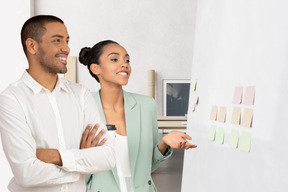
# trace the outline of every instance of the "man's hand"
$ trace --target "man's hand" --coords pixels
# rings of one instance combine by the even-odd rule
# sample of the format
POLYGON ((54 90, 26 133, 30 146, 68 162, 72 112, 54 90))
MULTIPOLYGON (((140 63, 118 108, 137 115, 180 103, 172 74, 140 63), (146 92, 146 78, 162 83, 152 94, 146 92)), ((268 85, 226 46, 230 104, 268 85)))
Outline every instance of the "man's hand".
POLYGON ((39 160, 44 162, 46 163, 50 163, 60 166, 62 166, 62 161, 59 151, 56 149, 37 149, 36 151, 36 155, 39 160))
POLYGON ((92 129, 92 125, 90 123, 86 128, 84 132, 83 133, 80 146, 80 149, 83 149, 92 147, 101 146, 105 143, 107 139, 105 138, 100 142, 99 142, 102 137, 105 133, 106 132, 105 130, 101 130, 98 135, 95 136, 96 133, 99 127, 99 124, 96 124, 92 129))

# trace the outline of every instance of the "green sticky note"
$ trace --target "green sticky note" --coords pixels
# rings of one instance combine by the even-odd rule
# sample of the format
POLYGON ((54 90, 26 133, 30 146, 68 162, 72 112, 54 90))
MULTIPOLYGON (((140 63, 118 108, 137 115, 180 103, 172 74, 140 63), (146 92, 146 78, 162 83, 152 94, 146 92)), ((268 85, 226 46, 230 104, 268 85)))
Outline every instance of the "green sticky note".
POLYGON ((225 130, 224 128, 218 128, 218 130, 216 136, 216 142, 220 144, 223 144, 224 140, 225 130))
POLYGON ((230 135, 229 146, 233 148, 237 148, 238 147, 239 135, 239 131, 237 130, 232 130, 231 134, 230 135))
POLYGON ((213 140, 215 140, 216 126, 212 125, 211 126, 209 130, 209 138, 208 136, 209 140, 215 141, 213 140))
POLYGON ((251 151, 250 150, 251 140, 251 134, 248 132, 243 132, 242 134, 239 148, 244 151, 247 152, 251 151))
POLYGON ((195 91, 196 90, 197 80, 198 79, 193 79, 190 87, 190 91, 195 91))

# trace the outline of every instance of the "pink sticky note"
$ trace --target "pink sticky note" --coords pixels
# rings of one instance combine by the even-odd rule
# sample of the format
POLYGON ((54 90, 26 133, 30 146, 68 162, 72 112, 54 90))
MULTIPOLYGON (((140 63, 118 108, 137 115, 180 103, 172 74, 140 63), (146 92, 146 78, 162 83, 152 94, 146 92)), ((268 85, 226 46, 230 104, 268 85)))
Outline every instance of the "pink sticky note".
POLYGON ((255 86, 247 86, 246 89, 245 95, 244 99, 243 104, 249 105, 253 105, 254 103, 255 90, 255 86))
POLYGON ((235 87, 234 95, 232 103, 235 104, 241 104, 242 100, 243 87, 235 87))
POLYGON ((192 107, 192 112, 194 112, 196 107, 196 105, 195 103, 192 107))
POLYGON ((197 96, 194 103, 197 104, 198 104, 199 100, 199 96, 197 96))

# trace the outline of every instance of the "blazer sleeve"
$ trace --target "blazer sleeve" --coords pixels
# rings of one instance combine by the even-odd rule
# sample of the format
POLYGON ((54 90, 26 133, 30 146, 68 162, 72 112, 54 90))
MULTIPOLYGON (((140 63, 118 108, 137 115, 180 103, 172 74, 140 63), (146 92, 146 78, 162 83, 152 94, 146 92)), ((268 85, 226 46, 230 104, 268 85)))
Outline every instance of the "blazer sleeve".
POLYGON ((152 172, 160 166, 161 162, 168 158, 172 155, 173 151, 173 150, 169 145, 165 154, 163 156, 162 154, 159 150, 158 148, 159 140, 158 125, 157 120, 157 116, 156 103, 154 99, 152 99, 152 114, 151 112, 152 118, 151 116, 152 120, 153 138, 153 149, 152 166, 152 172))

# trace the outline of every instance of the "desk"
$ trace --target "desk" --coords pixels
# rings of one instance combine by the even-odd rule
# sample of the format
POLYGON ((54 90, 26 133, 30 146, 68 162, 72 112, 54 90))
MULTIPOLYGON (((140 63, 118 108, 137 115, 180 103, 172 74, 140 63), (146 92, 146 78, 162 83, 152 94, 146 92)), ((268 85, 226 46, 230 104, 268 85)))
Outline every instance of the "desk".
POLYGON ((187 123, 187 118, 183 116, 158 116, 157 120, 158 122, 158 128, 161 129, 186 129, 187 123))

